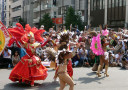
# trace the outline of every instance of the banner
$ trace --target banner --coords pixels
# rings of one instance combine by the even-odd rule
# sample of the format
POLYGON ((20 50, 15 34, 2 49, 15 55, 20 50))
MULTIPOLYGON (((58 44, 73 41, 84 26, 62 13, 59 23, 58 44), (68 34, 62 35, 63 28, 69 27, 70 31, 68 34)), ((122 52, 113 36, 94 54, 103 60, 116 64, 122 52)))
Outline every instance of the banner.
POLYGON ((53 23, 58 24, 62 24, 62 18, 52 18, 53 23))
POLYGON ((6 45, 7 45, 9 40, 10 40, 10 36, 6 28, 2 23, 0 20, 0 56, 6 45))

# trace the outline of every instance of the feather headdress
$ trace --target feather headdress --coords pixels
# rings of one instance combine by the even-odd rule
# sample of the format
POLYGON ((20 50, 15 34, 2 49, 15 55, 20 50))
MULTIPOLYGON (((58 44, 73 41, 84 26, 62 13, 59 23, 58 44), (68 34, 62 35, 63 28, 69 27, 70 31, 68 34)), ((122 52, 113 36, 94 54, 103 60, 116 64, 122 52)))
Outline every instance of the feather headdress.
POLYGON ((31 36, 35 38, 35 41, 42 42, 44 42, 44 40, 41 36, 42 33, 46 31, 44 30, 39 30, 35 27, 31 28, 28 23, 27 25, 26 23, 25 30, 23 27, 20 23, 17 23, 15 28, 10 28, 8 29, 9 33, 13 36, 12 37, 9 42, 9 45, 13 44, 13 42, 17 40, 18 41, 22 42, 23 39, 24 42, 28 42, 28 41, 29 38, 27 37, 31 36))

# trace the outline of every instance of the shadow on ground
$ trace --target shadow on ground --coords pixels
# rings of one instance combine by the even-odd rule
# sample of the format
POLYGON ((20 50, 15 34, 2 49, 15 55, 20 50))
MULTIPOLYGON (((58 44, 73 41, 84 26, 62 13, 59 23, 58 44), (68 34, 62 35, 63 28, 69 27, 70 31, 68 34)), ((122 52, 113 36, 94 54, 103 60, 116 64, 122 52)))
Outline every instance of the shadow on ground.
POLYGON ((86 74, 89 76, 97 75, 96 74, 96 72, 91 72, 86 74))
POLYGON ((103 84, 99 81, 105 77, 98 78, 98 77, 93 78, 87 77, 82 77, 77 80, 81 83, 88 84, 93 82, 97 82, 99 84, 103 84))
POLYGON ((90 77, 81 77, 76 80, 73 81, 77 81, 81 83, 88 84, 93 82, 97 82, 98 84, 102 84, 100 81, 100 80, 106 78, 104 77, 98 77, 96 76, 96 72, 90 72, 92 73, 88 73, 86 74, 90 77), (93 77, 93 78, 89 76, 95 76, 97 77, 93 77))
POLYGON ((31 87, 30 85, 24 83, 20 83, 20 85, 17 81, 17 83, 10 83, 5 85, 4 87, 5 88, 1 90, 24 90, 28 89, 32 90, 30 89, 35 90, 58 90, 55 88, 59 87, 59 83, 53 82, 48 82, 40 84, 39 83, 35 83, 35 86, 31 87))

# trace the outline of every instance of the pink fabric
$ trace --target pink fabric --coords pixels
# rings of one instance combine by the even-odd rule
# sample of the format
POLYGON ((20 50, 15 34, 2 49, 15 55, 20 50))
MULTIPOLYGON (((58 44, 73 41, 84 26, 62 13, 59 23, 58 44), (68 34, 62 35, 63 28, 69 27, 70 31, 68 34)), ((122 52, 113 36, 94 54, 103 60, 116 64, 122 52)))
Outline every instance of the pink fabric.
POLYGON ((100 36, 101 36, 99 33, 97 37, 93 37, 92 40, 91 47, 90 48, 93 52, 94 54, 99 55, 103 55, 104 53, 103 48, 102 50, 101 40, 100 36))
POLYGON ((104 30, 102 30, 102 35, 107 36, 109 33, 110 32, 106 29, 104 30))

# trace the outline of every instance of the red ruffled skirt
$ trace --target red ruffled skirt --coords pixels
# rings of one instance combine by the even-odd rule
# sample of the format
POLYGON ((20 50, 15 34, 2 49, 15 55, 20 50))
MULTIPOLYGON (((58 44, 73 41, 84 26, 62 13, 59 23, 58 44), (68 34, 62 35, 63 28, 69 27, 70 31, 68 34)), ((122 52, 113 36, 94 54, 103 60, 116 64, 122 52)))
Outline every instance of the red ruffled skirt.
POLYGON ((36 80, 45 80, 48 74, 47 73, 47 68, 41 64, 41 62, 40 58, 36 56, 32 56, 30 59, 29 56, 25 55, 27 56, 22 57, 21 61, 15 66, 11 72, 10 76, 9 77, 10 80, 15 81, 20 81, 28 83, 29 82, 36 80))
POLYGON ((69 59, 67 67, 67 71, 70 77, 74 76, 73 75, 73 74, 72 61, 70 60, 69 59))

